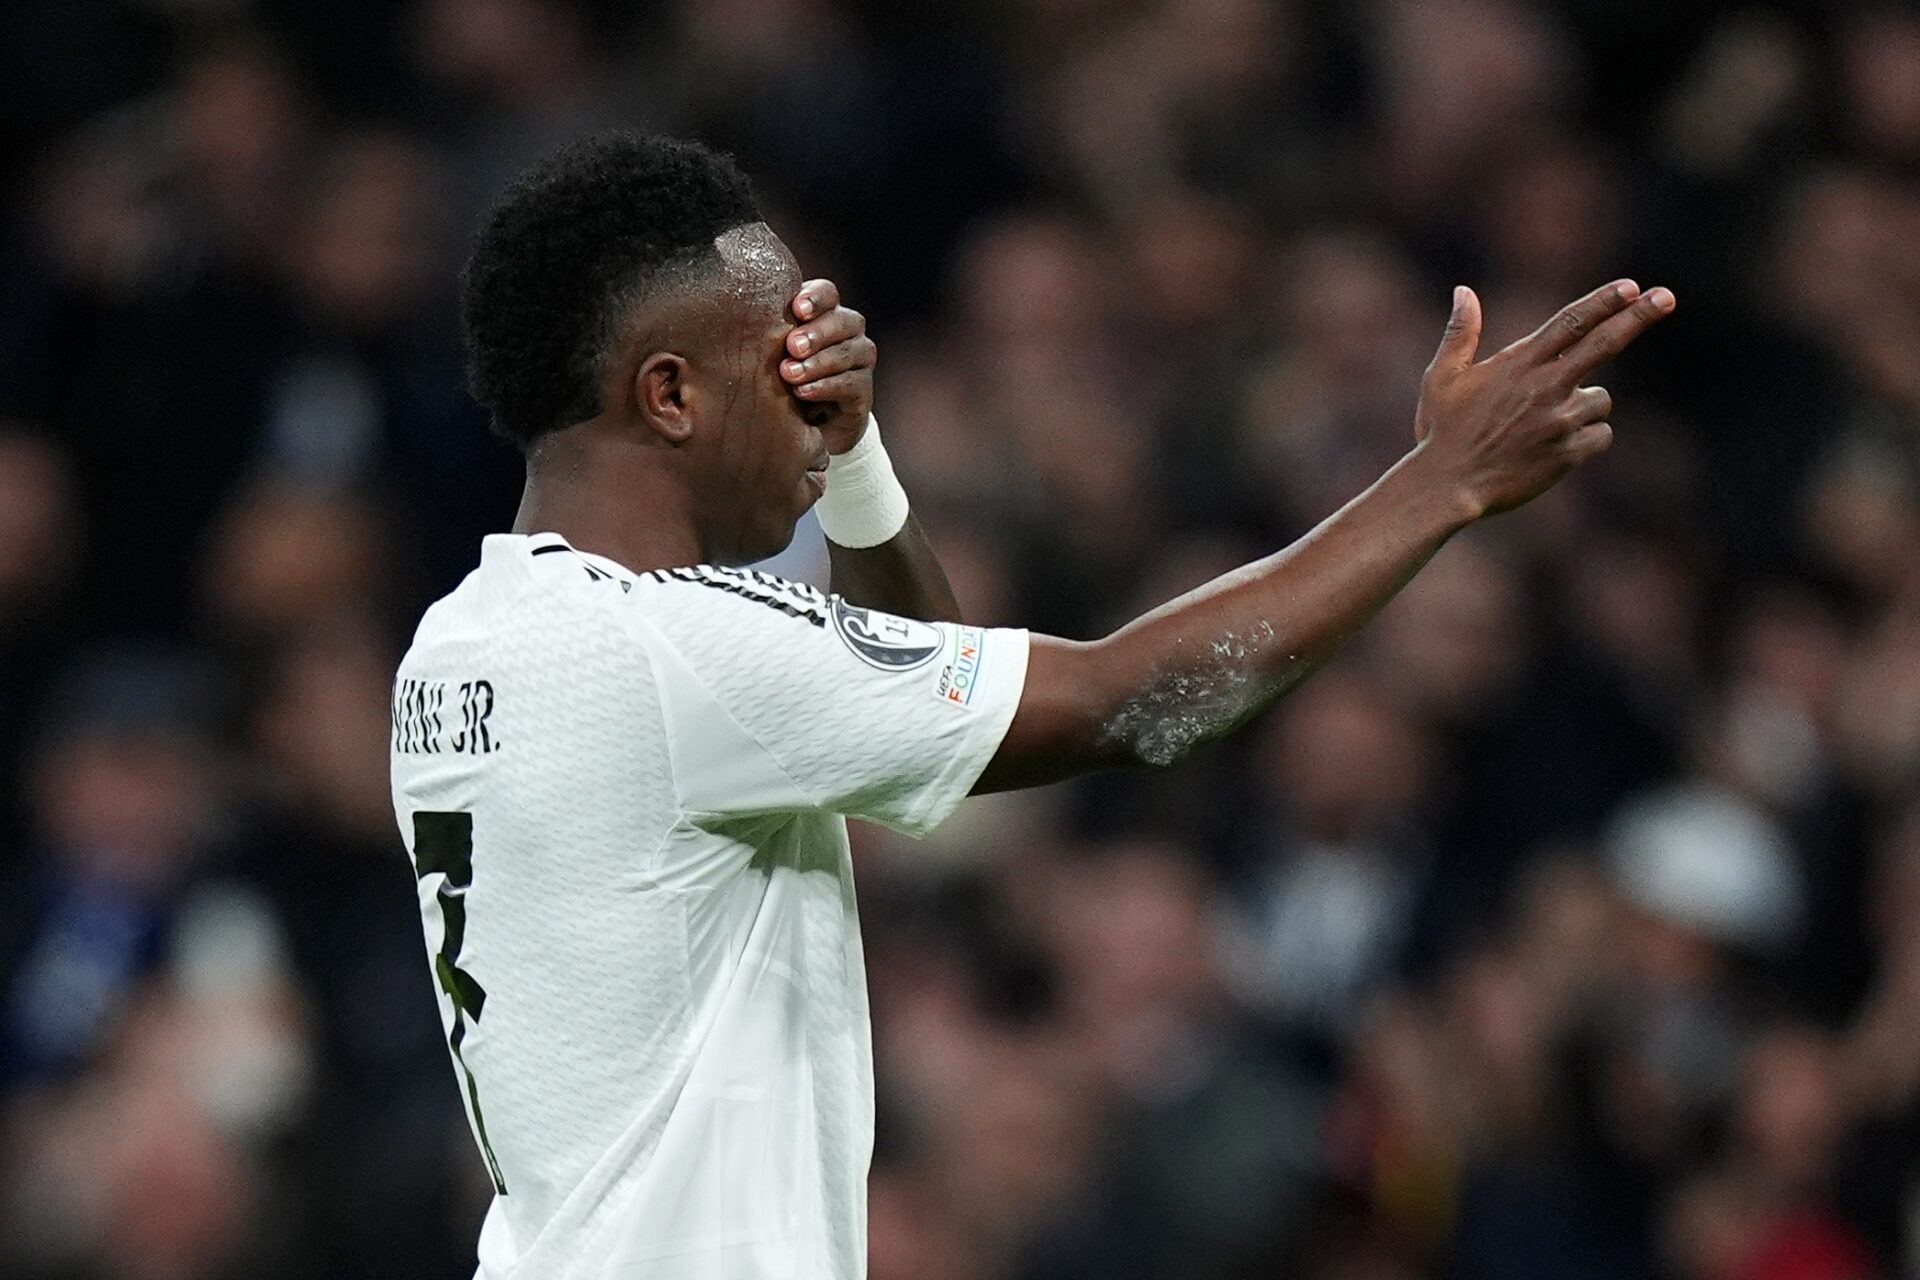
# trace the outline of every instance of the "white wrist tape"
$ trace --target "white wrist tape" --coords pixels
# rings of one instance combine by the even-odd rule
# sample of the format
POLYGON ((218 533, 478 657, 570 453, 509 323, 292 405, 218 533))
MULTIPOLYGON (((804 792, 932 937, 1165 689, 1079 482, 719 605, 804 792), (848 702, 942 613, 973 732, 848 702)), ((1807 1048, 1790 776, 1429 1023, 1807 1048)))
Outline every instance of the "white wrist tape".
POLYGON ((825 476, 824 494, 814 508, 825 537, 844 548, 858 549, 876 546, 893 538, 903 528, 910 510, 907 495, 895 476, 880 437, 876 421, 870 413, 862 439, 849 451, 831 458, 825 476))

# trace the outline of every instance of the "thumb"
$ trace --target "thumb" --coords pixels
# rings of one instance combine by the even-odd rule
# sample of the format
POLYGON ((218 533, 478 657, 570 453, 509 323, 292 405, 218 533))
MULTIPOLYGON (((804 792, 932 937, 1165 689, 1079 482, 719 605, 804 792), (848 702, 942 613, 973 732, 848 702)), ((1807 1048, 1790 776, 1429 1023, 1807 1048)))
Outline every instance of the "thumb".
POLYGON ((1482 318, 1479 300, 1471 287, 1457 286, 1453 293, 1452 309, 1431 367, 1437 369, 1466 369, 1474 363, 1482 329, 1482 318))

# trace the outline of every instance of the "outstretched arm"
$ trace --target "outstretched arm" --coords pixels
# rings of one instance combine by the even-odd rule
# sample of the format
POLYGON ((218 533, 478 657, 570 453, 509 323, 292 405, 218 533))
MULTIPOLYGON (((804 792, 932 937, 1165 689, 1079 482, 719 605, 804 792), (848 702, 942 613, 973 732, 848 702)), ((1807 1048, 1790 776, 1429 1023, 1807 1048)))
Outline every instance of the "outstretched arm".
POLYGON ((1674 307, 1673 294, 1622 280, 1569 305, 1536 333, 1476 363, 1482 315, 1472 290, 1458 289, 1446 332, 1423 381, 1411 451, 1376 483, 1292 546, 1223 576, 1090 644, 1034 635, 1024 693, 1004 741, 974 789, 988 791, 1035 785, 1102 768, 1138 763, 1165 765, 1244 722, 1310 674, 1387 602, 1457 530, 1486 515, 1524 504, 1611 443, 1609 393, 1579 382, 1674 307))
MULTIPOLYGON (((837 459, 859 446, 870 424, 876 347, 866 335, 863 315, 841 305, 837 286, 825 279, 803 283, 791 307, 798 324, 787 336, 788 358, 781 363, 781 373, 825 436, 829 453, 837 459)), ((941 566, 917 521, 908 512, 897 533, 873 546, 849 547, 828 538, 832 588, 851 603, 921 620, 959 622, 959 608, 941 566)))

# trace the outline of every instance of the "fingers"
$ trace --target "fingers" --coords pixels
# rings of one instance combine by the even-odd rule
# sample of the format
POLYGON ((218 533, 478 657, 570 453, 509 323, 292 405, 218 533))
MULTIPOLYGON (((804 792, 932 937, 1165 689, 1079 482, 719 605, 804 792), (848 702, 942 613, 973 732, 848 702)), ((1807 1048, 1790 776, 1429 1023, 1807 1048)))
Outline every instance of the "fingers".
POLYGON ((1580 387, 1568 395, 1562 410, 1562 417, 1569 430, 1574 430, 1585 425, 1605 420, 1610 414, 1612 406, 1611 395, 1604 387, 1580 387))
POLYGON ((1613 437, 1611 425, 1603 421, 1588 424, 1573 432, 1562 445, 1576 466, 1604 452, 1610 447, 1613 437))
POLYGON ((855 369, 795 385, 791 394, 803 400, 822 403, 829 402, 852 401, 864 393, 866 375, 863 369, 855 369))
POLYGON ((1663 287, 1656 287, 1637 297, 1631 304, 1602 321, 1565 351, 1558 363, 1563 368, 1562 381, 1567 384, 1577 383, 1599 365, 1615 357, 1650 327, 1673 311, 1677 301, 1671 291, 1663 287))
POLYGON ((1428 370, 1458 370, 1470 367, 1476 358, 1482 327, 1482 315, 1478 298, 1472 289, 1459 285, 1454 291, 1451 311, 1438 349, 1428 370))
POLYGON ((803 322, 823 313, 830 312, 840 305, 840 297, 837 286, 832 280, 816 279, 804 282, 796 294, 792 307, 795 317, 803 322))
POLYGON ((877 360, 877 349, 873 341, 861 333, 848 340, 838 341, 803 360, 789 359, 781 360, 780 371, 783 378, 797 387, 812 384, 821 379, 847 372, 873 368, 877 360))
POLYGON ((864 336, 865 322, 863 314, 841 306, 837 306, 809 323, 795 327, 787 334, 786 349, 796 358, 802 358, 823 350, 864 336))
POLYGON ((1553 360, 1592 332, 1604 321, 1628 307, 1640 295, 1637 284, 1630 280, 1621 280, 1602 287, 1564 307, 1531 335, 1514 345, 1539 364, 1553 360))
POLYGON ((838 288, 832 281, 820 279, 805 282, 793 300, 792 311, 800 323, 788 333, 784 344, 789 356, 779 363, 780 376, 791 385, 794 396, 830 414, 836 404, 842 412, 862 412, 871 399, 872 371, 877 359, 877 347, 865 333, 865 318, 858 312, 841 305, 838 288))
POLYGON ((789 332, 786 342, 787 349, 795 358, 803 358, 810 354, 863 335, 865 323, 863 314, 844 307, 836 307, 813 321, 796 327, 789 332))

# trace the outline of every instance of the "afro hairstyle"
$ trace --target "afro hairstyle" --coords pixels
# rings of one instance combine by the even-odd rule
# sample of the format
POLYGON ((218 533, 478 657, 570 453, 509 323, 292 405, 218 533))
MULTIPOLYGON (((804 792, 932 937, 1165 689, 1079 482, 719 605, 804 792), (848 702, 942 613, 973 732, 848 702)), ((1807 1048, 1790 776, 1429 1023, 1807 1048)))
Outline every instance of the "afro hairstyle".
POLYGON ((576 140, 512 182, 486 215, 463 273, 462 312, 471 393, 491 413, 494 430, 526 449, 541 435, 591 418, 601 410, 598 377, 620 319, 631 305, 680 273, 720 262, 714 239, 729 229, 761 220, 749 181, 731 158, 692 141, 611 131, 576 140))

